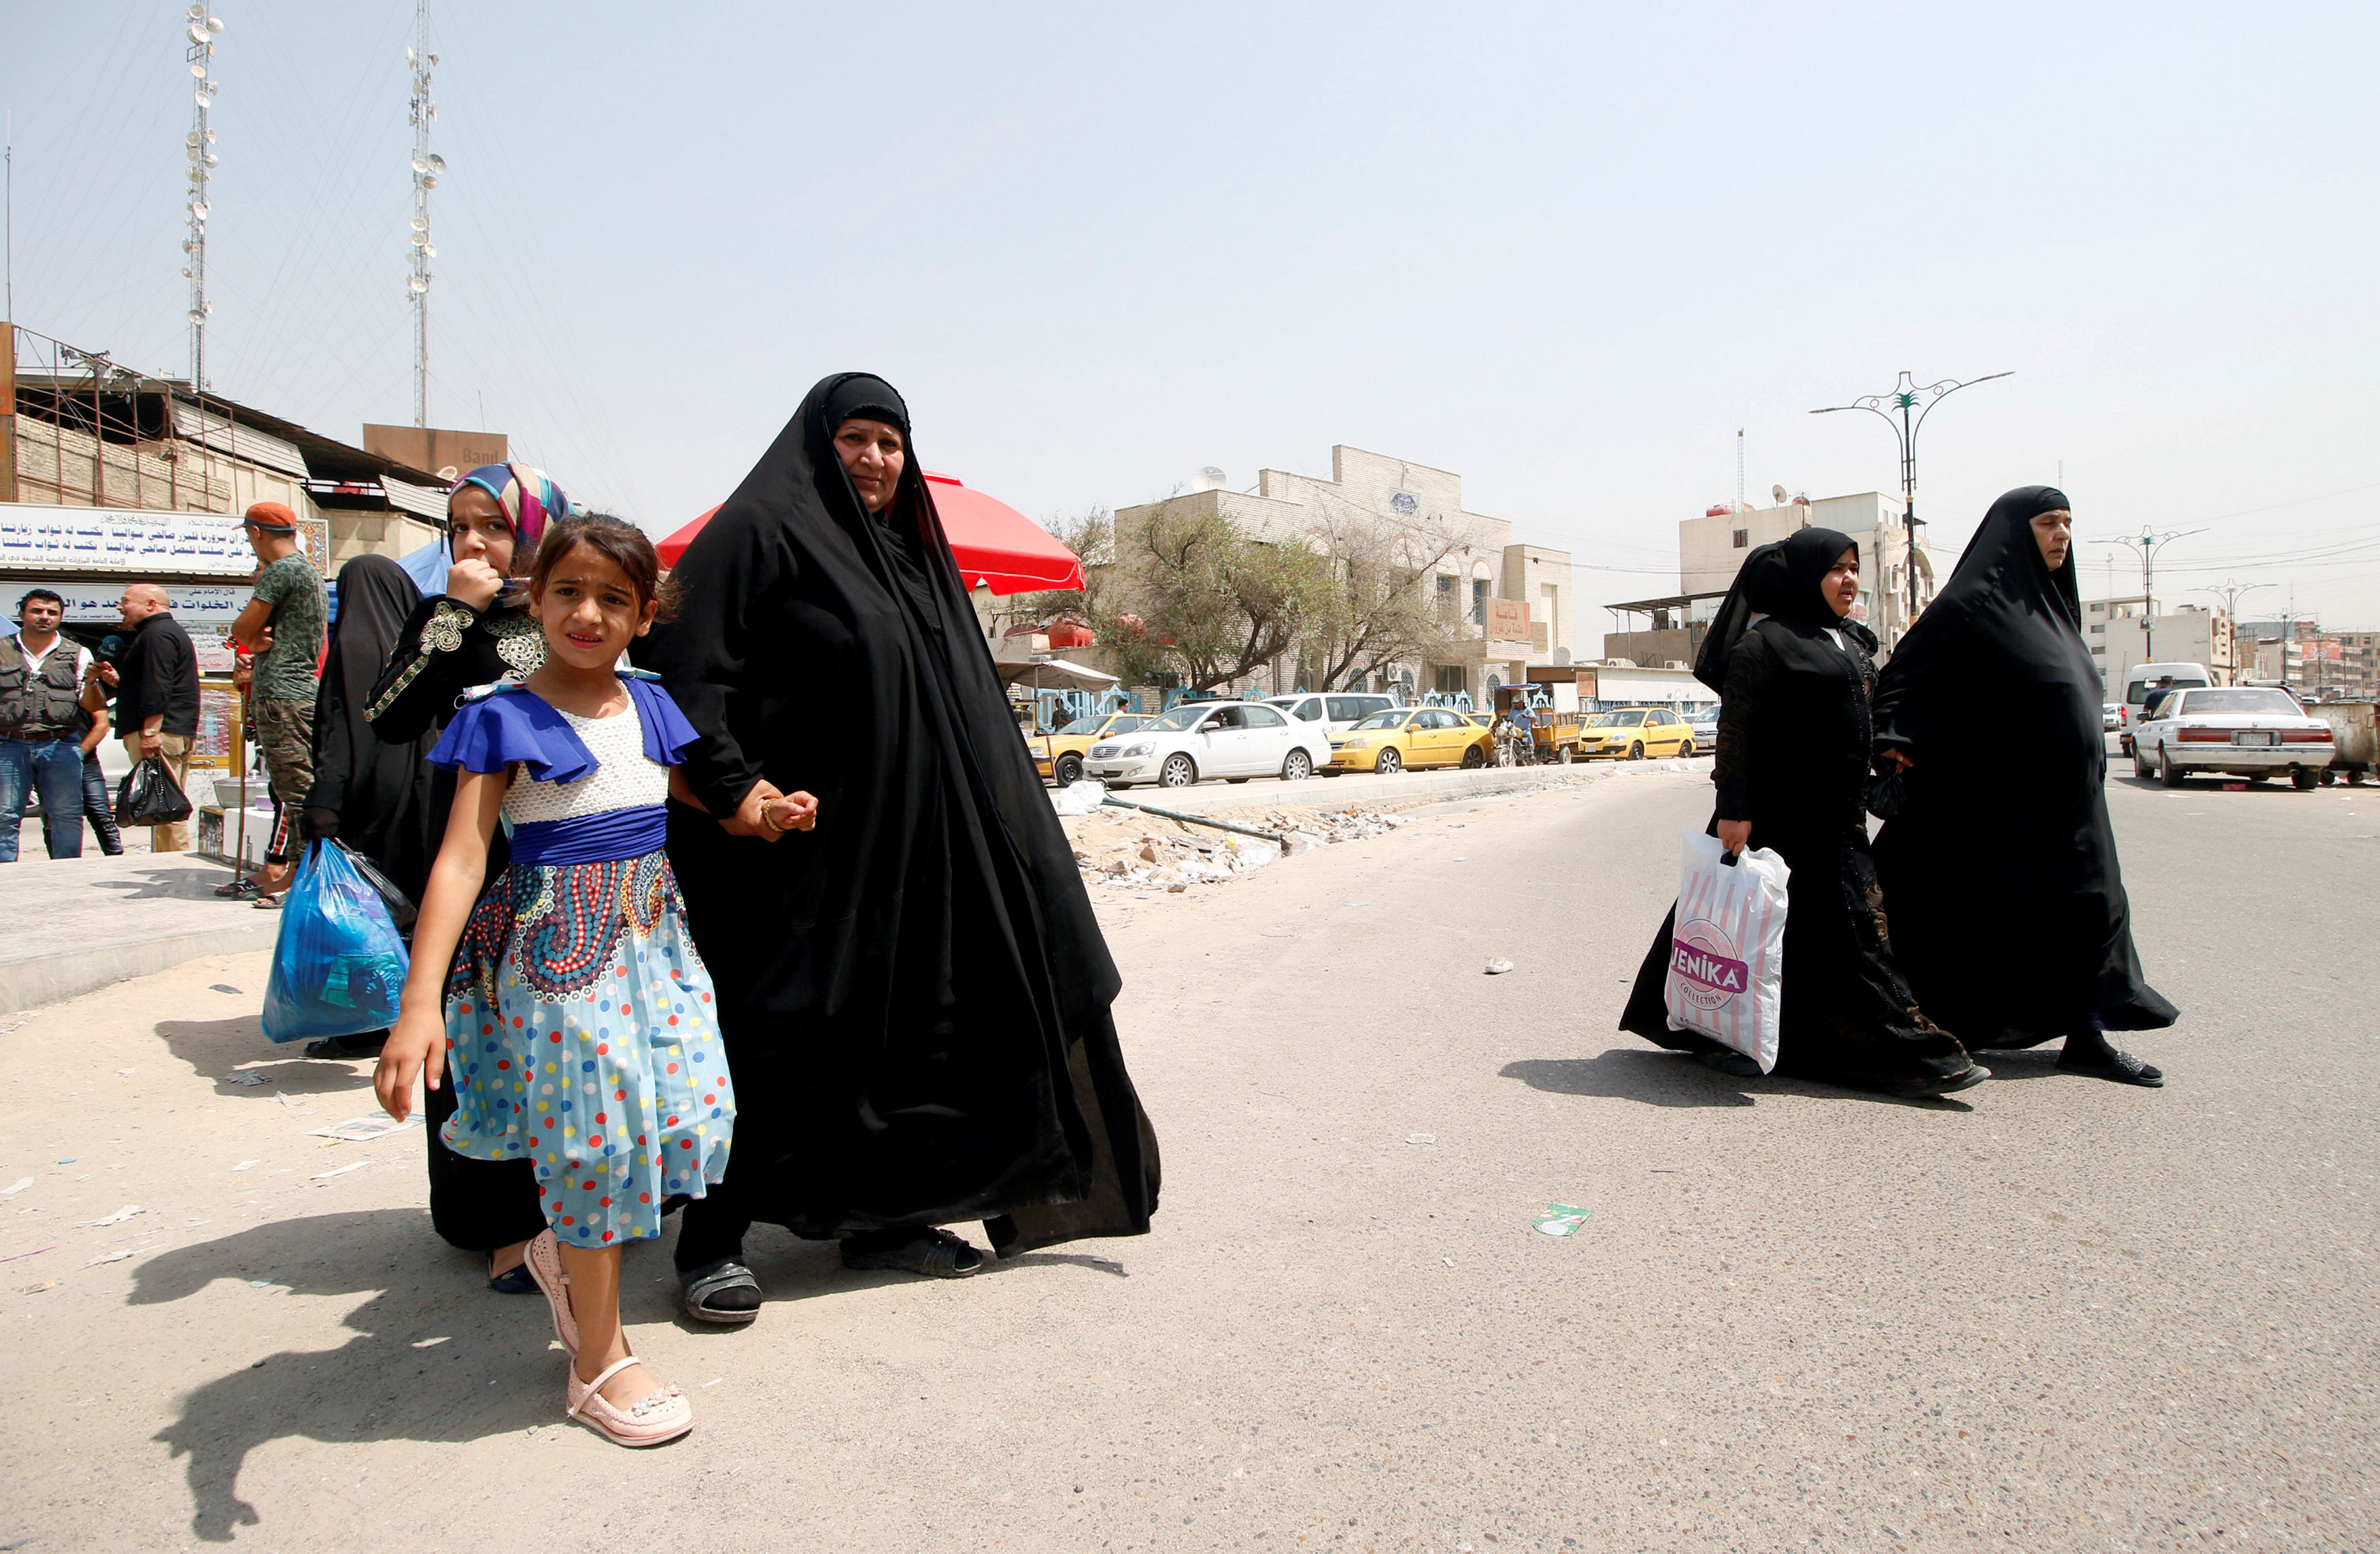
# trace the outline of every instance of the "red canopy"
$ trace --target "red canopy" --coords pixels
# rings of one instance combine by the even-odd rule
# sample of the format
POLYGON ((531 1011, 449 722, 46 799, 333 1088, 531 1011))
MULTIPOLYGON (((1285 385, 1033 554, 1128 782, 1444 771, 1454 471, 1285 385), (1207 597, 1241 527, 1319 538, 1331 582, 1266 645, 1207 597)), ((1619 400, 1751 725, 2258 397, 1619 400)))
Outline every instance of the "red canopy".
MULTIPOLYGON (((986 584, 996 596, 1028 591, 1080 589, 1085 584, 1080 561, 1053 537, 1024 515, 998 500, 965 487, 957 478, 927 471, 925 478, 935 485, 931 494, 964 579, 970 588, 986 584)), ((674 567, 689 543, 718 509, 716 505, 657 543, 663 564, 674 567)))

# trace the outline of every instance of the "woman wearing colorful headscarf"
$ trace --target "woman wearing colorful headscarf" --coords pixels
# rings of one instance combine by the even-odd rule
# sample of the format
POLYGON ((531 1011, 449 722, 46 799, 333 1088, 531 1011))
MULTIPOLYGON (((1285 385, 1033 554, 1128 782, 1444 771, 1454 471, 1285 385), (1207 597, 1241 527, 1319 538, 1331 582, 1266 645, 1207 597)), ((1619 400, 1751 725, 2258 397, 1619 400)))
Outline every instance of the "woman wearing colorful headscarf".
MULTIPOLYGON (((1814 527, 1750 552, 1705 639, 1694 673, 1722 698, 1714 778, 1718 802, 1707 832, 1733 854, 1754 846, 1778 852, 1790 868, 1777 1072, 1909 1099, 1947 1095, 1989 1077, 1952 1036, 1928 1020, 1896 965, 1880 912, 1865 821, 1875 636, 1848 614, 1859 591, 1859 552, 1848 535, 1814 527)), ((1759 1072, 1754 1061, 1696 1033, 1670 1029, 1664 994, 1677 922, 1674 906, 1640 968, 1621 1027, 1664 1047, 1694 1053, 1719 1071, 1745 1076, 1759 1072)))
POLYGON ((1876 838, 1876 852, 1896 948, 1925 1009, 1973 1050, 2025 1049, 2064 1038, 2058 1069, 2138 1086, 2162 1086, 2162 1071, 2109 1044, 2106 1031, 2164 1029, 2179 1019, 2176 1008, 2143 980, 2107 806, 2102 682, 2082 633, 2068 496, 2048 486, 2012 490, 1993 504, 1943 589, 1900 644, 1877 687, 1876 727, 1880 760, 1901 770, 1902 803, 1876 838), (2007 731, 2021 730, 2022 753, 2010 750, 2007 731))
POLYGON ((762 1297, 743 1246, 754 1220, 839 1241, 844 1266, 960 1278, 984 1266, 983 1253, 941 1226, 981 1220, 1001 1256, 1077 1237, 1145 1233, 1159 1189, 1155 1141, 1126 1072, 1110 1007, 1121 983, 1067 844, 1020 739, 913 446, 906 406, 880 378, 848 372, 818 382, 770 450, 685 552, 674 575, 691 606, 640 650, 701 735, 682 770, 707 814, 674 806, 669 849, 720 1003, 718 1017, 740 1097, 736 1151, 724 1182, 686 1208, 675 1255, 688 1316, 722 1325, 753 1321, 762 1297), (805 789, 820 799, 816 832, 789 837, 768 821, 772 795, 805 789), (820 684, 837 687, 832 717, 821 714, 820 684))
MULTIPOLYGON (((372 734, 385 744, 435 742, 468 687, 530 675, 545 662, 544 636, 518 596, 546 524, 571 515, 569 500, 540 469, 514 463, 476 467, 455 488, 448 504, 448 568, 445 591, 422 598, 399 627, 394 650, 374 686, 367 715, 372 734)), ((451 1086, 425 1092, 431 1220, 434 1230, 453 1246, 488 1253, 491 1288, 521 1294, 536 1289, 522 1261, 525 1244, 546 1227, 529 1161, 477 1161, 446 1148, 440 1130, 455 1105, 451 1086)), ((433 768, 427 795, 433 826, 442 828, 453 800, 455 774, 433 768)), ((488 879, 502 873, 504 838, 492 842, 488 879)))

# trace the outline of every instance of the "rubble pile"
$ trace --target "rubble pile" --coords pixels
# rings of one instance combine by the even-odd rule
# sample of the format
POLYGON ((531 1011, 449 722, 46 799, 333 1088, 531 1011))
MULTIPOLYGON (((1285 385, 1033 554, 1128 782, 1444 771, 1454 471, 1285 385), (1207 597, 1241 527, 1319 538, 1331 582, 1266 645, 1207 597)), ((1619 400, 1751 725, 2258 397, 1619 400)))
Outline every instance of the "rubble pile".
MULTIPOLYGON (((1285 856, 1282 848, 1264 840, 1127 811, 1111 809, 1064 819, 1078 867, 1089 883, 1182 893, 1195 885, 1215 884, 1245 875, 1285 856)), ((1330 844, 1381 837, 1411 822, 1404 817, 1350 809, 1343 811, 1280 810, 1233 813, 1233 822, 1285 837, 1289 855, 1330 844)))

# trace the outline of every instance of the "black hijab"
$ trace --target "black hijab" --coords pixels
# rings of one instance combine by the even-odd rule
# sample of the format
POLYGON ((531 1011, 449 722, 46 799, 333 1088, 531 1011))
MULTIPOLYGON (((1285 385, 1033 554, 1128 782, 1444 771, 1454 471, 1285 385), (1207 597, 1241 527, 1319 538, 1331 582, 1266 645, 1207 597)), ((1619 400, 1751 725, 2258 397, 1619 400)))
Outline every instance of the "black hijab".
POLYGON ((338 813, 341 840, 373 861, 418 903, 444 816, 431 800, 431 771, 425 759, 436 733, 410 741, 383 742, 366 717, 375 686, 409 615, 423 596, 396 561, 369 553, 348 561, 337 575, 338 611, 320 679, 315 713, 315 769, 306 805, 338 813))
POLYGON ((1067 842, 1015 728, 974 609, 934 508, 898 393, 870 374, 838 374, 819 382, 753 470, 687 549, 674 573, 684 604, 639 650, 701 735, 683 769, 712 815, 729 814, 758 779, 820 798, 818 830, 771 843, 726 836, 710 819, 674 812, 670 847, 698 945, 715 980, 740 1102, 731 1187, 757 1216, 810 1234, 984 1218, 1003 1255, 1073 1236, 1145 1232, 1157 1193, 1156 1148, 1123 1062, 1109 1009, 1120 985, 1067 842), (892 503, 868 515, 832 445, 836 428, 858 415, 902 428, 906 456, 892 503))
MULTIPOLYGON (((1815 654, 1823 629, 1840 630, 1873 654, 1876 640, 1864 625, 1835 614, 1819 591, 1824 577, 1855 543, 1843 532, 1807 527, 1781 540, 1760 546, 1748 553, 1709 628, 1694 665, 1696 679, 1724 696, 1728 663, 1739 642, 1759 616, 1772 617, 1794 628, 1789 637, 1771 643, 1797 658, 1796 643, 1815 654)), ((1787 667, 1817 667, 1788 662, 1787 667)))

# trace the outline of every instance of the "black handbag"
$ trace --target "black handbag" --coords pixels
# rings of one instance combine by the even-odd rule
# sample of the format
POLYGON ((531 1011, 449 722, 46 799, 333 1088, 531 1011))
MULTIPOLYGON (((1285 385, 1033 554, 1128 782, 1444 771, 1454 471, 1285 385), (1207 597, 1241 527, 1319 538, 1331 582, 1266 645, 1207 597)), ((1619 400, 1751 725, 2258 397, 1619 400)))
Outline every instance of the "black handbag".
POLYGON ((334 837, 329 844, 338 848, 384 904, 395 927, 401 931, 410 927, 418 915, 416 904, 370 860, 334 837))
POLYGON ((1880 819, 1888 821, 1898 818, 1904 810, 1908 802, 1910 773, 1905 771, 1896 771, 1887 774, 1871 778, 1867 785, 1865 807, 1868 813, 1880 819))
POLYGON ((125 777, 119 786, 115 806, 115 819, 120 826, 155 826, 174 824, 185 819, 193 812, 191 804, 163 761, 155 757, 144 757, 125 777))

